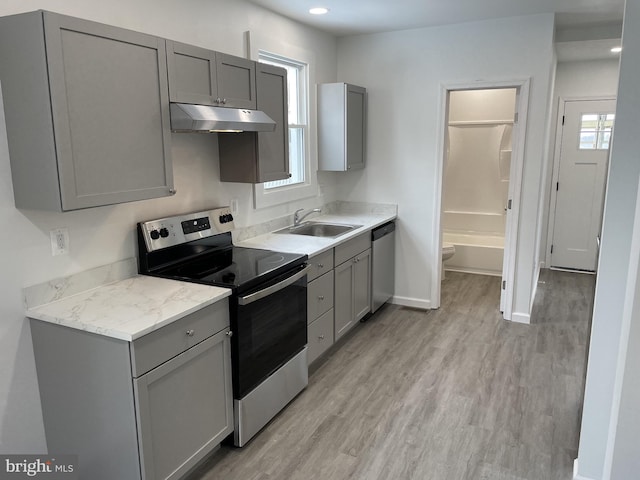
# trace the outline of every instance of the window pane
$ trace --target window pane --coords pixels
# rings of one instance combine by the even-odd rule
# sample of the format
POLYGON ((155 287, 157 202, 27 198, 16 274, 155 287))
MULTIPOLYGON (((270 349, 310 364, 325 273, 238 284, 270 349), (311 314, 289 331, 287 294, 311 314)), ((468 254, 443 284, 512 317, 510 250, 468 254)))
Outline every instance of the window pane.
POLYGON ((596 133, 595 131, 582 130, 580 133, 580 149, 595 149, 595 145, 596 133))
POLYGON ((583 114, 581 117, 581 124, 579 144, 579 149, 600 149, 605 150, 609 148, 610 141, 615 115, 613 114, 583 114))
POLYGON ((304 181, 305 175, 304 148, 304 131, 302 127, 293 127, 289 129, 289 151, 291 172, 291 179, 292 183, 299 183, 304 181))
POLYGON ((289 140, 289 160, 291 177, 288 179, 264 183, 264 189, 270 189, 305 182, 306 162, 305 154, 306 106, 307 102, 306 85, 307 65, 295 60, 264 52, 259 52, 259 62, 281 67, 287 69, 289 140))

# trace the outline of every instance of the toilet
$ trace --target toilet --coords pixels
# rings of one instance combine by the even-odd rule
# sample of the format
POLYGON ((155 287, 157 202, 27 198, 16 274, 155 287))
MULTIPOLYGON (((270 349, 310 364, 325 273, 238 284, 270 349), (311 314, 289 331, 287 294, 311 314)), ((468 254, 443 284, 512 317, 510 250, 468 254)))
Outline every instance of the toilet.
POLYGON ((444 279, 445 277, 445 273, 444 262, 452 257, 455 253, 455 245, 448 243, 443 243, 442 250, 442 277, 440 278, 444 279))

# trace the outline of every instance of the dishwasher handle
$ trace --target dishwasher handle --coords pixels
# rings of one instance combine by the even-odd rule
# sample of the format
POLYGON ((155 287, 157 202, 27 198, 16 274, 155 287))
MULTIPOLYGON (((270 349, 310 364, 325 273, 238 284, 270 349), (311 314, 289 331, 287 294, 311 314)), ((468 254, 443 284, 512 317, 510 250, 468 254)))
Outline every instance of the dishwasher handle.
POLYGON ((383 225, 372 230, 372 238, 371 236, 372 241, 376 241, 385 236, 394 232, 396 227, 395 221, 391 221, 383 225))

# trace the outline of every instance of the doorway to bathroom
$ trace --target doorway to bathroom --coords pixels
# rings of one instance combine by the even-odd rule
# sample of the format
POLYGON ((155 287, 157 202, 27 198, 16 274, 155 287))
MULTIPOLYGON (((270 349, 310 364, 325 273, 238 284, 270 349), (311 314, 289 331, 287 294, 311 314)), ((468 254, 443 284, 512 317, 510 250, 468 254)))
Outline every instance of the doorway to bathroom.
POLYGON ((446 88, 444 106, 445 117, 443 137, 441 204, 438 228, 440 252, 456 250, 451 257, 442 262, 437 284, 444 276, 446 270, 501 277, 500 309, 505 319, 510 320, 514 290, 518 214, 524 146, 523 136, 528 94, 528 81, 508 83, 487 84, 446 88))

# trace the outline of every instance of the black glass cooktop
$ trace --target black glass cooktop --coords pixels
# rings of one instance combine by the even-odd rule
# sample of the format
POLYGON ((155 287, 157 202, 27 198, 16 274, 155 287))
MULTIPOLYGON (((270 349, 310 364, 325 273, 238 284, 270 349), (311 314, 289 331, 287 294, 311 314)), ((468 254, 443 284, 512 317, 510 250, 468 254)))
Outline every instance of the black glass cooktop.
POLYGON ((303 254, 284 253, 266 250, 238 247, 231 247, 202 255, 192 259, 156 272, 159 276, 180 279, 230 288, 246 290, 257 284, 262 283, 300 265, 305 263, 307 256, 303 254))

